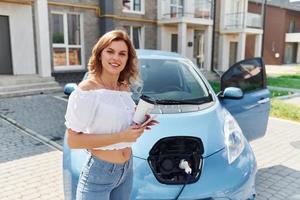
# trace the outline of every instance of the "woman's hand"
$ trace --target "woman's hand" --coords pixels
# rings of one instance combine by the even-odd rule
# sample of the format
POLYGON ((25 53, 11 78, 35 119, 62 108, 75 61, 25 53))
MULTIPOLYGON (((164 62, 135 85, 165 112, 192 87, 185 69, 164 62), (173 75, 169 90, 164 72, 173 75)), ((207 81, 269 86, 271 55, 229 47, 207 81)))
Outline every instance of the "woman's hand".
POLYGON ((143 134, 145 129, 146 129, 146 127, 142 127, 139 125, 133 125, 129 127, 125 130, 120 133, 120 136, 124 142, 136 142, 137 139, 143 134))
MULTIPOLYGON (((146 119, 142 126, 143 128, 144 126, 146 130, 151 130, 151 126, 153 126, 157 124, 159 124, 159 122, 157 120, 153 119, 150 118, 152 117, 148 114, 144 116, 146 117, 146 119), (148 122, 146 121, 151 120, 148 122)), ((156 117, 155 115, 154 118, 156 117)))

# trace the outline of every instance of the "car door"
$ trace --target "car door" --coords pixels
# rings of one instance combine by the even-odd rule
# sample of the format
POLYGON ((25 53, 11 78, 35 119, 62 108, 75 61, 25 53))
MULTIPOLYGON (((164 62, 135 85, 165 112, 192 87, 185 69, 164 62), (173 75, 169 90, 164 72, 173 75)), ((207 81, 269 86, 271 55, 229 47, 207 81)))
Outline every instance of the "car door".
POLYGON ((243 98, 237 99, 233 99, 218 97, 221 103, 235 118, 239 124, 245 136, 248 140, 252 140, 261 137, 265 135, 269 115, 270 105, 270 93, 266 85, 266 76, 265 67, 262 58, 253 58, 251 59, 247 59, 239 62, 230 67, 221 77, 221 89, 223 92, 225 88, 230 87, 236 87, 240 88, 243 92, 243 98))

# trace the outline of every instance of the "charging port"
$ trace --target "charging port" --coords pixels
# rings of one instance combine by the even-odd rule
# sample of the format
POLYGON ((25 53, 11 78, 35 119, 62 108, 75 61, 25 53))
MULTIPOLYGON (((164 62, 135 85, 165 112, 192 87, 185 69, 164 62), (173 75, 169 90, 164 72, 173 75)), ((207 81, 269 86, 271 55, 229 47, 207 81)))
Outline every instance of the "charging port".
POLYGON ((202 142, 200 138, 184 136, 177 136, 171 137, 164 138, 158 141, 149 152, 148 162, 152 170, 154 175, 159 182, 167 184, 187 184, 196 182, 199 178, 201 173, 202 163, 202 156, 204 151, 202 142), (187 179, 187 175, 191 176, 187 179))

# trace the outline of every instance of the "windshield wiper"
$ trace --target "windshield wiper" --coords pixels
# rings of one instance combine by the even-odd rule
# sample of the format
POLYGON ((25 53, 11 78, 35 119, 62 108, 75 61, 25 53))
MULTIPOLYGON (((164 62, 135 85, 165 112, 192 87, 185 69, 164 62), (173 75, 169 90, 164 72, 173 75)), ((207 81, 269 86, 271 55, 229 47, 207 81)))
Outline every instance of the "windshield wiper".
POLYGON ((178 100, 168 99, 156 99, 156 101, 155 101, 157 104, 170 105, 184 104, 191 105, 197 105, 205 103, 212 101, 212 98, 210 94, 209 96, 195 99, 178 100))

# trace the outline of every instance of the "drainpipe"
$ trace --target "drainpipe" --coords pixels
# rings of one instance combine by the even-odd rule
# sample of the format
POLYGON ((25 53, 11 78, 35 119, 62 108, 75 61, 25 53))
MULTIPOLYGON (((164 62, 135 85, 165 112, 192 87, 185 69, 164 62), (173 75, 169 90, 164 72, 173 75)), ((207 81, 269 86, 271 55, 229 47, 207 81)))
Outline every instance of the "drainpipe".
POLYGON ((212 44, 211 59, 211 71, 214 72, 219 75, 219 74, 214 68, 214 54, 215 44, 214 46, 215 42, 215 30, 216 26, 215 28, 216 24, 216 1, 218 0, 214 0, 213 3, 213 23, 212 38, 212 44))
POLYGON ((265 31, 266 17, 267 0, 264 0, 264 5, 262 5, 263 7, 263 25, 262 29, 263 27, 262 41, 261 56, 262 58, 264 54, 264 41, 265 31))

